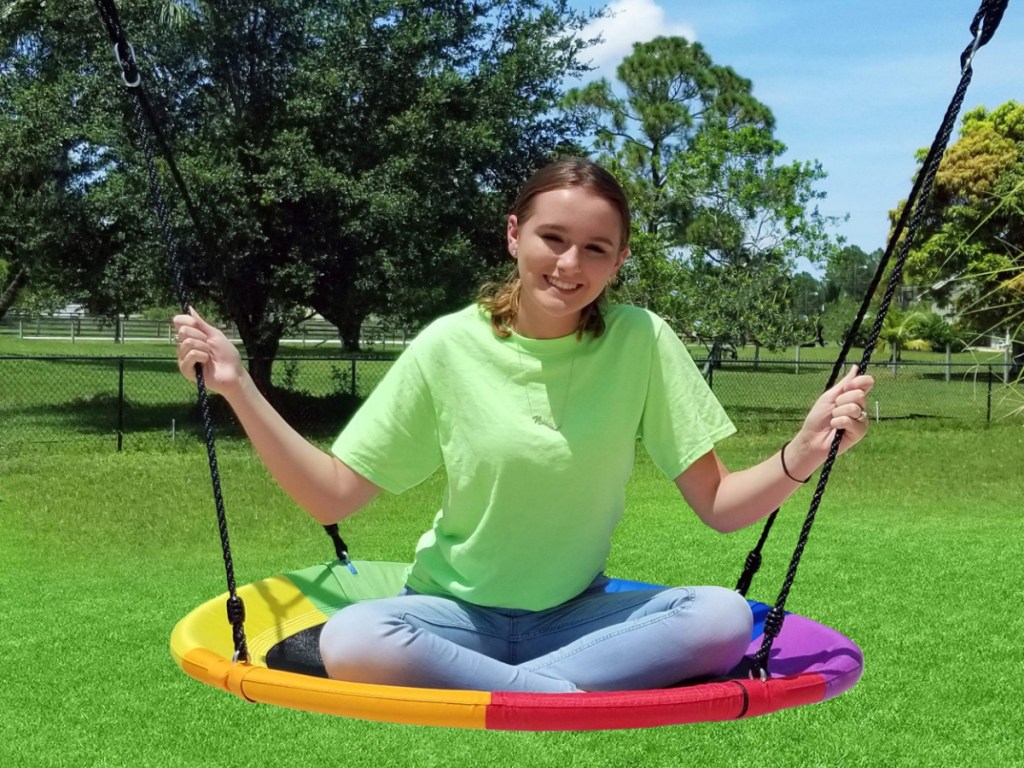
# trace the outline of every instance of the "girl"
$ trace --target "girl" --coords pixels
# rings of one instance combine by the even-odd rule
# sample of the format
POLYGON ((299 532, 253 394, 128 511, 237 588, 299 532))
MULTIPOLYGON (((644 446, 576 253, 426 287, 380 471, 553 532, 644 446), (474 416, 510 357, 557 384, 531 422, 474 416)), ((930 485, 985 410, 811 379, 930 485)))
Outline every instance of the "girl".
POLYGON ((291 429, 254 387, 233 344, 194 313, 176 317, 179 369, 190 379, 198 362, 209 385, 228 400, 271 474, 298 503, 323 525, 343 519, 368 503, 381 489, 400 494, 444 466, 448 484, 432 528, 421 537, 401 595, 353 604, 331 617, 321 633, 321 654, 330 676, 351 681, 421 687, 550 692, 599 691, 665 687, 689 678, 727 674, 740 661, 750 639, 752 617, 746 601, 730 589, 708 586, 606 593, 604 570, 613 532, 624 511, 625 490, 638 439, 701 520, 719 532, 730 532, 752 524, 782 504, 825 459, 835 430, 844 429, 843 451, 867 432, 865 401, 874 380, 854 370, 815 402, 798 433, 779 452, 745 471, 729 472, 713 447, 735 430, 679 340, 660 318, 638 307, 604 304, 604 291, 629 255, 630 214, 625 194, 613 176, 588 160, 569 159, 542 168, 525 184, 507 220, 507 244, 518 269, 508 284, 486 286, 477 303, 434 322, 417 336, 325 454, 291 429))

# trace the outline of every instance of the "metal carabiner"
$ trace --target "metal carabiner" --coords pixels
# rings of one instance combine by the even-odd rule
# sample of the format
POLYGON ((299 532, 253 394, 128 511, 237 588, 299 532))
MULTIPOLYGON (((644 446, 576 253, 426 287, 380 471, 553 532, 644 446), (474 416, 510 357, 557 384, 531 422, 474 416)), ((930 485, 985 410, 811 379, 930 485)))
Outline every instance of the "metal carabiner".
POLYGON ((127 87, 132 88, 138 87, 141 82, 141 75, 137 68, 135 58, 135 53, 132 45, 126 41, 125 44, 128 48, 129 56, 128 62, 135 71, 135 77, 134 82, 129 82, 126 75, 127 68, 125 62, 122 58, 119 49, 119 43, 115 43, 113 47, 115 58, 121 70, 121 77, 127 87))
POLYGON ((980 46, 980 42, 982 37, 984 26, 984 18, 979 19, 978 28, 973 42, 969 52, 966 57, 962 65, 961 75, 964 75, 971 66, 976 52, 980 46))

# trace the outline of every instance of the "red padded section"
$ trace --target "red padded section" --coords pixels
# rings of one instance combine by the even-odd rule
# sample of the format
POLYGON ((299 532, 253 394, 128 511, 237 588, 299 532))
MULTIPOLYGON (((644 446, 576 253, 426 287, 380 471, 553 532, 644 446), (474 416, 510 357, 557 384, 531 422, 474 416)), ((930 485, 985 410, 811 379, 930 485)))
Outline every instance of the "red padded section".
POLYGON ((726 720, 764 715, 778 710, 823 701, 826 691, 825 677, 818 674, 806 674, 785 678, 773 678, 767 681, 740 679, 679 688, 605 693, 561 694, 538 694, 495 692, 487 709, 485 728, 499 730, 529 730, 540 731, 622 729, 726 720))
POLYGON ((743 687, 734 681, 680 688, 602 693, 560 694, 539 694, 495 692, 487 709, 486 728, 500 730, 586 730, 631 728, 735 719, 743 715, 747 697, 743 687))

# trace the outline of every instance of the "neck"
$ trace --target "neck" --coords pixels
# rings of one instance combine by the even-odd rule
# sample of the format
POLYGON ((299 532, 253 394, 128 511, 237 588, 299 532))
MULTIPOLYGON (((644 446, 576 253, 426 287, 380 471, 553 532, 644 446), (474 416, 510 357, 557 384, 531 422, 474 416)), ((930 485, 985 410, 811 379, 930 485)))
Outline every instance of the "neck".
POLYGON ((512 329, 521 336, 540 340, 560 338, 574 334, 579 328, 581 317, 580 312, 562 317, 545 317, 539 320, 534 317, 520 305, 512 322, 512 329))

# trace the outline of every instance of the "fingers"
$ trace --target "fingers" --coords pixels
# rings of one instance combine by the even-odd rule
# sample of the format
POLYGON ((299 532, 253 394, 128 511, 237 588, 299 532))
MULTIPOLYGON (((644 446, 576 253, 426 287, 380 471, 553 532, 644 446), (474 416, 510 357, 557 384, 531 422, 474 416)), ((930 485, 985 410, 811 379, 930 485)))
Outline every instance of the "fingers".
POLYGON ((833 390, 834 396, 834 403, 831 414, 830 425, 833 429, 842 429, 848 433, 853 443, 866 433, 869 419, 867 408, 867 395, 874 386, 874 379, 869 375, 860 375, 858 366, 854 365, 833 390))
POLYGON ((861 403, 853 402, 842 405, 838 405, 833 410, 830 425, 833 429, 841 429, 858 434, 863 434, 867 429, 869 418, 868 412, 861 403))
MULTIPOLYGON (((194 381, 196 377, 196 365, 205 366, 210 360, 209 348, 204 339, 197 338, 189 335, 185 335, 178 341, 177 357, 178 367, 181 373, 187 378, 194 381)), ((188 333, 182 330, 180 333, 188 333)))
POLYGON ((829 392, 838 398, 841 393, 856 390, 862 390, 865 394, 873 388, 874 380, 872 376, 868 374, 860 375, 858 365, 853 365, 843 378, 835 384, 829 392))
POLYGON ((196 377, 195 369, 196 365, 204 366, 211 360, 209 343, 211 327, 191 307, 188 314, 180 314, 175 316, 172 321, 175 328, 175 337, 177 344, 177 361, 180 372, 187 378, 194 381, 196 377))

